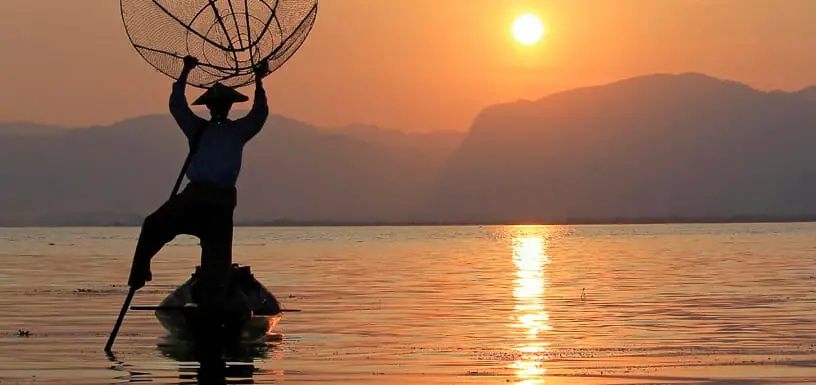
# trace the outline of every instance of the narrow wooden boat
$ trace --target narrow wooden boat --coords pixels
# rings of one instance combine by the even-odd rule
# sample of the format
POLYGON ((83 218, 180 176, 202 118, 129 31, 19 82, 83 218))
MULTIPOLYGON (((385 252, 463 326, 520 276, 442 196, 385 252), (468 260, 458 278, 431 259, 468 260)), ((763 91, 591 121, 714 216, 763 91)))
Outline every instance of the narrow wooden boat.
MULTIPOLYGON (((246 342, 254 342, 266 339, 273 334, 273 330, 281 319, 284 311, 276 298, 254 277, 249 266, 241 266, 233 264, 230 292, 228 299, 228 315, 217 331, 224 338, 246 342)), ((207 320, 198 310, 194 296, 195 284, 199 278, 200 267, 198 265, 190 279, 168 295, 155 310, 155 315, 163 327, 173 339, 190 340, 200 337, 207 320)))

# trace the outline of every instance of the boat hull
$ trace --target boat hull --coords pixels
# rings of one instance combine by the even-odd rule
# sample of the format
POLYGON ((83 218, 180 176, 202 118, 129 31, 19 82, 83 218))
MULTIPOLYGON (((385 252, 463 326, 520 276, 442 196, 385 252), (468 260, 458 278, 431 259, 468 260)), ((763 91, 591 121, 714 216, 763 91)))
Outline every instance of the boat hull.
POLYGON ((198 266, 191 278, 168 295, 161 303, 155 313, 158 320, 171 337, 182 340, 192 340, 217 336, 231 340, 255 342, 267 339, 274 335, 273 331, 282 317, 282 310, 279 302, 252 274, 249 267, 234 265, 233 267, 230 291, 227 302, 227 308, 222 317, 223 321, 214 326, 210 318, 200 312, 194 299, 194 292, 199 276, 198 266))

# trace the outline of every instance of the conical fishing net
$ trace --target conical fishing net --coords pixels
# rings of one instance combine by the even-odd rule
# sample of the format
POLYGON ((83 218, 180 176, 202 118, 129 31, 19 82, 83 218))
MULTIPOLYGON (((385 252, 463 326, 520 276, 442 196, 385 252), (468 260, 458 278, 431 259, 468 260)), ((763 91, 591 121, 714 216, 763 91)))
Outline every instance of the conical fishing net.
POLYGON ((174 79, 178 77, 183 66, 183 56, 194 55, 201 63, 189 74, 188 85, 206 88, 217 82, 233 87, 241 87, 254 81, 253 66, 263 60, 267 60, 271 71, 278 69, 297 51, 306 39, 314 24, 317 12, 317 0, 121 0, 121 11, 125 27, 132 44, 145 60, 158 70, 174 79))

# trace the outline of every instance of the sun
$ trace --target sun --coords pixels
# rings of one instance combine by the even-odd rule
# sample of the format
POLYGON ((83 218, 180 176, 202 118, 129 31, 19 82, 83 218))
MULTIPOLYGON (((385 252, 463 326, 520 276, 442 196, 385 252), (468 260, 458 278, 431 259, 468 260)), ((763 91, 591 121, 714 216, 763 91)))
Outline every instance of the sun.
POLYGON ((540 19, 534 14, 527 13, 519 16, 514 22, 512 28, 513 35, 518 42, 524 45, 532 45, 539 42, 544 32, 544 26, 540 19))

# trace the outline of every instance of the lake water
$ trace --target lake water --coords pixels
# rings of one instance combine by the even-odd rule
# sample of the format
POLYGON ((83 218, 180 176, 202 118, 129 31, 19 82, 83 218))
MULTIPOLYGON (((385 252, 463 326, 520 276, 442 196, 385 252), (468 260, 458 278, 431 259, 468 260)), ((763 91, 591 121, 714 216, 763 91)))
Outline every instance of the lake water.
MULTIPOLYGON (((816 383, 816 224, 714 225, 292 228, 236 228, 235 262, 246 264, 286 307, 303 311, 285 315, 276 329, 284 337, 233 361, 227 383, 430 384, 711 384, 816 383)), ((129 311, 110 358, 102 350, 127 292, 126 281, 138 228, 0 229, 0 384, 112 384, 117 383, 194 384, 198 365, 185 359, 182 348, 165 342, 163 330, 151 312, 129 311), (19 337, 18 329, 31 332, 19 337)), ((198 261, 197 239, 180 236, 154 259, 154 281, 136 294, 133 305, 154 305, 189 276, 198 261)))

